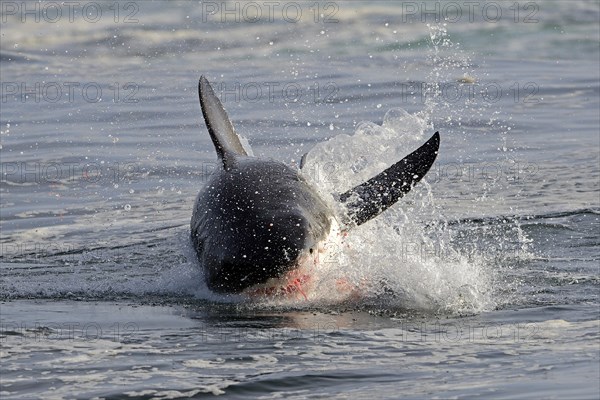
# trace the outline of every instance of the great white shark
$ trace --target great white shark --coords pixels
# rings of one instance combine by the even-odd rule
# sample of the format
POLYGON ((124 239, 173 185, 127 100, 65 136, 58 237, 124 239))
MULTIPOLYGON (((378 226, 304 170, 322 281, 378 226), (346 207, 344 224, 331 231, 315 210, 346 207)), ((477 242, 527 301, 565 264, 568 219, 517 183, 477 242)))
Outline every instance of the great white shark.
POLYGON ((422 179, 435 161, 439 147, 440 137, 438 131, 423 145, 401 160, 367 181, 339 195, 337 199, 347 211, 346 215, 338 216, 311 184, 302 176, 301 171, 278 161, 257 158, 247 154, 223 106, 205 77, 201 76, 199 82, 199 96, 202 113, 220 162, 196 198, 191 221, 191 239, 200 264, 204 269, 207 286, 214 292, 225 293, 275 294, 297 289, 303 294, 301 284, 307 277, 301 272, 309 268, 318 268, 320 256, 327 241, 375 217, 394 204, 422 179), (340 228, 338 221, 345 221, 340 228))

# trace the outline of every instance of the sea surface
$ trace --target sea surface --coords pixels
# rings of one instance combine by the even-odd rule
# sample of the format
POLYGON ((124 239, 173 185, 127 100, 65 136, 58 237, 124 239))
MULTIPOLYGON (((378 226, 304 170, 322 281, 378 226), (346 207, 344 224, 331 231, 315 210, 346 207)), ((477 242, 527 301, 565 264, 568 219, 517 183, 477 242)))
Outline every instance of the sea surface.
POLYGON ((419 399, 423 398, 596 399, 600 397, 600 4, 596 1, 401 2, 370 1, 250 2, 173 1, 1 2, 0 56, 1 246, 0 259, 0 398, 5 399, 164 399, 224 397, 229 398, 419 399), (213 294, 207 289, 188 237, 193 200, 218 162, 198 105, 197 83, 201 74, 210 80, 237 129, 259 157, 271 158, 296 166, 306 154, 302 172, 327 201, 369 178, 410 153, 438 130, 442 139, 438 158, 425 180, 385 213, 350 232, 343 242, 327 250, 326 263, 308 297, 251 299, 213 294), (348 297, 339 281, 361 289, 348 297))

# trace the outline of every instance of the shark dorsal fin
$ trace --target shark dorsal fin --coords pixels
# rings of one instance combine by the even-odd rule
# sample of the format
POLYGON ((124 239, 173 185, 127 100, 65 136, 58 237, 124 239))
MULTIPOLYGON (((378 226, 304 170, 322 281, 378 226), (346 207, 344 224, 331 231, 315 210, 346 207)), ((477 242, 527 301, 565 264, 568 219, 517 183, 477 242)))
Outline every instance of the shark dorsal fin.
POLYGON ((201 108, 206 124, 217 153, 219 157, 222 161, 226 170, 230 167, 235 155, 248 155, 244 149, 238 136, 221 102, 215 94, 208 80, 201 75, 198 88, 201 108))
POLYGON ((348 209, 350 219, 357 225, 361 225, 379 214, 395 203, 402 197, 411 190, 414 185, 419 182, 428 171, 434 162, 438 153, 440 137, 437 131, 426 143, 403 159, 369 180, 340 195, 339 199, 348 209))

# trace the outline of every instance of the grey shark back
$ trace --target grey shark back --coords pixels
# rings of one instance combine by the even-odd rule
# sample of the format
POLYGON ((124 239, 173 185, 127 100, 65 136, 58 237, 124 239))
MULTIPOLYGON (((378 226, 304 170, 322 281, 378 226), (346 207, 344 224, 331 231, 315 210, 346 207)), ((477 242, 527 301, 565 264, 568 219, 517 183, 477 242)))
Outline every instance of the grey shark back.
MULTIPOLYGON (((191 238, 200 263, 205 270, 206 282, 211 290, 224 293, 239 293, 256 285, 264 284, 272 278, 280 278, 307 262, 316 262, 321 245, 332 233, 336 218, 331 209, 312 186, 301 176, 299 171, 280 162, 250 157, 244 149, 224 108, 204 76, 199 80, 199 96, 202 113, 221 164, 209 178, 196 200, 191 221, 191 238)), ((410 190, 429 170, 437 155, 440 135, 436 132, 429 141, 405 158, 366 182, 342 194, 338 199, 348 208, 348 216, 355 226, 365 223, 389 207, 410 190)))
POLYGON ((209 288, 217 292, 236 293, 274 277, 278 277, 298 267, 298 260, 304 255, 309 255, 318 250, 318 245, 329 233, 332 214, 331 210, 315 191, 296 170, 280 162, 247 156, 221 104, 206 79, 202 76, 199 86, 201 107, 212 139, 223 166, 214 172, 197 198, 191 222, 192 241, 200 262, 206 272, 206 278, 209 288))

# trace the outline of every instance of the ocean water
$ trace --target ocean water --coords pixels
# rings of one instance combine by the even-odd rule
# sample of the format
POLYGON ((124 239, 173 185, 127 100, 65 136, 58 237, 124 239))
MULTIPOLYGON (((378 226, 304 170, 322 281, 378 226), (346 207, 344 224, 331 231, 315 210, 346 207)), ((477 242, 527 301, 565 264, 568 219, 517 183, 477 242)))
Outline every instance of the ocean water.
POLYGON ((597 399, 600 395, 600 131, 600 5, 597 1, 471 2, 91 2, 6 2, 1 2, 0 197, 0 394, 2 398, 197 398, 221 395, 233 398, 518 398, 597 399), (215 295, 208 290, 188 239, 193 200, 216 165, 216 156, 199 110, 197 84, 200 74, 206 75, 255 155, 297 165, 306 153, 303 173, 334 208, 334 196, 375 175, 419 146, 437 130, 442 135, 439 157, 424 181, 384 214, 350 232, 343 242, 327 249, 327 263, 316 274, 316 284, 307 297, 253 299, 215 295), (361 289, 351 297, 337 283, 341 280, 361 289))

